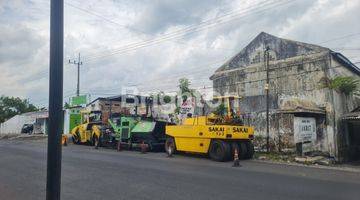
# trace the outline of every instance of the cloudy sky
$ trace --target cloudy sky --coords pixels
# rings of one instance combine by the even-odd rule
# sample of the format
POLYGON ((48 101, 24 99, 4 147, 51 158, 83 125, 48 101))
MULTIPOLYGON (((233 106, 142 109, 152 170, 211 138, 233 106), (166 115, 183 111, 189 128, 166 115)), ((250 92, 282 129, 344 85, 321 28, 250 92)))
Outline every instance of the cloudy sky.
MULTIPOLYGON (((258 34, 263 31, 285 38, 322 45, 342 53, 355 63, 360 61, 360 0, 194 0, 65 0, 65 16, 64 101, 76 93, 76 66, 68 64, 68 60, 77 58, 78 53, 81 53, 83 64, 81 68, 81 94, 91 94, 91 98, 120 94, 125 87, 137 87, 141 92, 172 91, 176 90, 178 79, 182 77, 189 78, 195 88, 205 87, 211 90, 212 85, 208 78, 216 68, 239 51, 258 34)), ((48 0, 0 0, 0 95, 18 96, 25 98, 40 106, 46 106, 48 97, 49 29, 50 4, 48 0)))

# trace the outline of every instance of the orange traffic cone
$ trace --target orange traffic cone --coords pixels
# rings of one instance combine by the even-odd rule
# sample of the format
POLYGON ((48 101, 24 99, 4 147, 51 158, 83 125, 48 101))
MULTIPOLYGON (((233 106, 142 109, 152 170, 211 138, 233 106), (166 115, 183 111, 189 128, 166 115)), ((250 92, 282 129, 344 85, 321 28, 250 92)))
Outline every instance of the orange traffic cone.
POLYGON ((62 142, 63 146, 67 146, 68 144, 68 140, 67 136, 63 135, 62 136, 62 142))
POLYGON ((240 167, 240 160, 239 162, 238 152, 237 148, 235 148, 234 155, 234 160, 233 167, 240 167))

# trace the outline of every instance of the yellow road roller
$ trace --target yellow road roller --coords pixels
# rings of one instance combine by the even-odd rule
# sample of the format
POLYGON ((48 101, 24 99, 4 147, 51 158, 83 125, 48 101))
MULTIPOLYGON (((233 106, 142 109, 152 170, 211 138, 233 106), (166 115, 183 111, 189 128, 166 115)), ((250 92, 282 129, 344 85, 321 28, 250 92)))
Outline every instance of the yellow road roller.
POLYGON ((252 140, 254 136, 254 128, 249 126, 244 126, 239 116, 239 111, 236 115, 233 105, 241 98, 234 96, 225 96, 221 97, 218 97, 214 100, 222 100, 224 109, 223 109, 222 113, 211 114, 207 116, 190 117, 183 120, 182 124, 178 125, 166 125, 166 134, 167 138, 165 144, 165 150, 170 155, 178 151, 183 152, 206 154, 213 160, 218 161, 227 161, 232 159, 236 148, 238 150, 240 159, 249 159, 253 157, 254 151, 252 140))
POLYGON ((82 124, 81 124, 77 126, 72 129, 70 134, 72 135, 73 142, 76 144, 89 144, 96 147, 96 148, 100 145, 101 129, 102 126, 101 113, 100 111, 90 111, 84 110, 80 112, 81 114, 81 118, 82 124))

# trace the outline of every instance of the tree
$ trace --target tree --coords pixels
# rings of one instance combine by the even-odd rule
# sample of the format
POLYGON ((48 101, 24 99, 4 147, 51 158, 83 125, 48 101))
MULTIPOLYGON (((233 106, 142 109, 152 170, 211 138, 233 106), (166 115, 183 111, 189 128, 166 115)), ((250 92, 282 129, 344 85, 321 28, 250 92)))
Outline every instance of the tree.
POLYGON ((8 119, 16 115, 28 112, 37 111, 38 109, 37 107, 32 104, 29 103, 28 100, 19 98, 20 97, 11 97, 1 96, 0 99, 0 123, 2 123, 8 119))
POLYGON ((179 84, 180 92, 183 93, 191 93, 191 89, 189 88, 190 84, 190 81, 186 78, 182 78, 179 80, 179 84))
POLYGON ((322 87, 327 87, 331 89, 333 89, 338 92, 341 93, 345 94, 347 96, 356 92, 359 91, 359 84, 360 80, 350 76, 338 76, 331 79, 322 80, 322 87))
POLYGON ((154 94, 149 95, 154 99, 160 104, 163 103, 167 104, 171 102, 172 99, 171 96, 167 95, 162 91, 158 92, 160 93, 154 94))
POLYGON ((171 102, 171 97, 168 95, 164 95, 163 100, 164 100, 164 104, 165 102, 166 104, 171 102))
POLYGON ((189 88, 191 83, 190 82, 187 78, 183 78, 179 79, 179 85, 180 93, 182 97, 184 103, 186 101, 188 96, 186 95, 194 96, 194 94, 195 90, 189 88))
POLYGON ((334 89, 345 94, 345 95, 349 95, 353 93, 358 90, 359 82, 359 80, 349 76, 339 76, 332 79, 330 79, 330 83, 329 88, 334 89))

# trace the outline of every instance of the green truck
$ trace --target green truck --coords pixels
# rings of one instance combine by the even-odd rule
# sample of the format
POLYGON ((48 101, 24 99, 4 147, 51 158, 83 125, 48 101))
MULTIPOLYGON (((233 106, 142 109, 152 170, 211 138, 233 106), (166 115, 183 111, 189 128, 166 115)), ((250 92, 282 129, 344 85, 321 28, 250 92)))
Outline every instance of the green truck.
POLYGON ((163 121, 156 120, 152 118, 146 118, 138 116, 126 116, 122 115, 122 116, 111 117, 108 121, 109 125, 109 128, 105 130, 102 135, 101 142, 104 146, 111 146, 120 149, 126 148, 127 149, 136 149, 141 148, 141 145, 146 145, 146 148, 150 151, 164 151, 165 137, 165 128, 168 123, 163 121))

